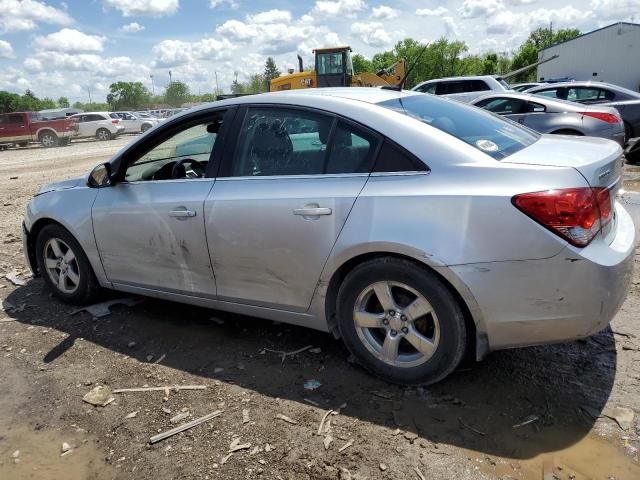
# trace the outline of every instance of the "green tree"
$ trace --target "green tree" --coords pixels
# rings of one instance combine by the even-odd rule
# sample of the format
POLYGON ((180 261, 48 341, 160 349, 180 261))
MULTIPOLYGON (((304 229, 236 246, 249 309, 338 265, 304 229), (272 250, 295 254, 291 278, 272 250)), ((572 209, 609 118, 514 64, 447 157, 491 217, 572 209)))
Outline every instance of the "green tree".
MULTIPOLYGON (((540 51, 555 44, 569 40, 580 35, 579 29, 561 29, 555 32, 548 28, 540 28, 531 32, 528 38, 517 50, 514 56, 511 67, 512 71, 538 62, 538 55, 540 51)), ((511 80, 515 82, 520 81, 532 81, 536 79, 537 68, 533 68, 528 71, 522 73, 516 76, 511 80)))
POLYGON ((165 93, 165 100, 170 106, 174 107, 178 107, 187 102, 190 94, 188 85, 183 82, 179 81, 172 81, 167 87, 165 93))
POLYGON ((487 75, 492 75, 498 73, 498 55, 494 53, 490 53, 485 56, 483 62, 482 74, 487 75))
POLYGON ((263 81, 267 83, 281 75, 281 73, 272 57, 268 57, 266 61, 265 66, 263 77, 263 81))
POLYGON ((70 107, 70 103, 67 97, 61 96, 57 101, 57 103, 58 107, 63 108, 68 108, 70 107))
POLYGON ((268 91, 268 84, 265 80, 265 76, 261 74, 254 74, 250 76, 249 81, 245 87, 246 93, 260 93, 268 91))
POLYGON ((358 74, 365 72, 373 72, 374 70, 372 61, 368 60, 367 58, 360 54, 355 54, 352 58, 353 65, 354 69, 354 73, 358 74))
POLYGON ((236 75, 235 79, 234 80, 231 85, 231 93, 234 94, 239 94, 246 93, 246 87, 243 83, 239 82, 236 75))
POLYGON ((0 113, 7 113, 17 111, 21 101, 21 96, 17 94, 4 91, 0 91, 0 113))
POLYGON ((50 98, 46 97, 41 100, 39 100, 37 110, 52 109, 54 109, 58 106, 56 102, 50 98))
POLYGON ((140 82, 117 82, 110 85, 110 92, 107 98, 107 103, 113 106, 114 109, 138 109, 148 105, 151 99, 151 95, 148 89, 140 82))

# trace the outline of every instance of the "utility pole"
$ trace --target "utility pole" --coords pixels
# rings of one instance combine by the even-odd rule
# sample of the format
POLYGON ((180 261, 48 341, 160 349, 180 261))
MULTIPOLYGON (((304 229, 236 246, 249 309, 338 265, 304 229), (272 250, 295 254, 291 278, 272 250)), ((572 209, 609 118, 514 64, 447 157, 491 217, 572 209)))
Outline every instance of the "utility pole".
POLYGON ((216 84, 216 93, 220 92, 219 87, 218 80, 217 71, 214 71, 216 84))
POLYGON ((87 88, 89 100, 89 103, 92 103, 91 94, 90 87, 88 86, 87 88))
POLYGON ((171 86, 172 80, 172 73, 171 71, 167 72, 169 73, 170 82, 169 83, 171 86))
POLYGON ((152 92, 155 97, 155 92, 154 79, 154 75, 152 74, 151 73, 150 77, 152 85, 152 92))

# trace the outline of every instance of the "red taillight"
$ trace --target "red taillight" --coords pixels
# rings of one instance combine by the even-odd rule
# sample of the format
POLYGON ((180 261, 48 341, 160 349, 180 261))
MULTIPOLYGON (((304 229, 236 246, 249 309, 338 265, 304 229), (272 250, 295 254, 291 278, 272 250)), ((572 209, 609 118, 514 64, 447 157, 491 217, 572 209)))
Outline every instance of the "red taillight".
POLYGON ((614 124, 622 122, 621 118, 617 115, 608 113, 600 112, 590 112, 579 112, 583 115, 591 117, 609 123, 614 124))
POLYGON ((112 119, 112 123, 115 124, 117 124, 121 121, 118 119, 112 119))
POLYGON ((611 220, 612 214, 611 199, 609 189, 605 188, 590 188, 586 187, 552 190, 517 195, 512 198, 512 204, 531 218, 577 247, 584 247, 588 245, 606 223, 611 220))

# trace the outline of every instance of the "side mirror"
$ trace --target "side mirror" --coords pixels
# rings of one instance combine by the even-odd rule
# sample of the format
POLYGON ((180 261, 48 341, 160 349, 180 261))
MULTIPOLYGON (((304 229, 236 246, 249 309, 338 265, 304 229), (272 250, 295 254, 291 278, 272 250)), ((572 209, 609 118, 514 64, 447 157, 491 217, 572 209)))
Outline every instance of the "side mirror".
POLYGON ((111 176, 111 167, 110 163, 102 163, 104 164, 97 165, 91 172, 88 179, 87 184, 90 188, 100 188, 107 187, 112 185, 111 176))

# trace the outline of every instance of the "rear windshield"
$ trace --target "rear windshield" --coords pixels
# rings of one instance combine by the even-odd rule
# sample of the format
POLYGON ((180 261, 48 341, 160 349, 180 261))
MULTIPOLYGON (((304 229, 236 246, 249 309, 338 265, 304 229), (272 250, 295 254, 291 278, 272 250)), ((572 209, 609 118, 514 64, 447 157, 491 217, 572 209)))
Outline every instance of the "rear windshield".
POLYGON ((402 97, 377 103, 382 106, 417 119, 457 138, 498 160, 502 159, 534 143, 540 136, 534 132, 519 126, 481 109, 465 105, 456 101, 448 100, 425 94, 402 97))

